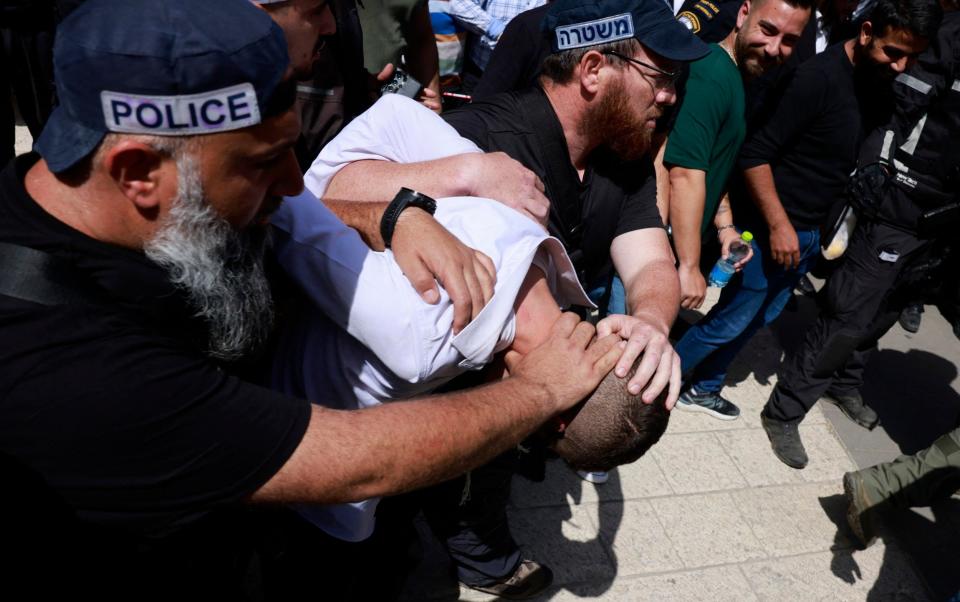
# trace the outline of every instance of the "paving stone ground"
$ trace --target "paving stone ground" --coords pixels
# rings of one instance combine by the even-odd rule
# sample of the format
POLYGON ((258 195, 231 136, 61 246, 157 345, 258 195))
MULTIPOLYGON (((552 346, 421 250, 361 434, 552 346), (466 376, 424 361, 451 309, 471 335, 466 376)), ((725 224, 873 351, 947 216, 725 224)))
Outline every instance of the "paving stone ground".
MULTIPOLYGON (((895 406, 884 378, 904 389, 913 373, 937 401, 943 420, 917 422, 910 437, 892 437, 882 428, 870 433, 852 424, 830 406, 816 405, 800 428, 811 462, 804 471, 791 470, 774 457, 758 416, 774 384, 783 349, 795 347, 816 310, 811 300, 801 299, 798 310, 787 314, 775 329, 763 329, 731 369, 725 394, 743 410, 740 420, 720 421, 702 414, 675 411, 664 439, 636 463, 614 470, 608 483, 598 486, 584 482, 559 461, 551 461, 543 484, 515 477, 510 517, 512 531, 528 557, 543 561, 555 570, 555 585, 539 600, 570 601, 585 598, 610 601, 714 600, 813 601, 829 600, 912 601, 944 600, 960 588, 960 500, 942 510, 938 518, 929 509, 908 514, 868 551, 855 550, 845 524, 842 473, 925 447, 960 410, 960 379, 956 378, 960 344, 934 310, 928 310, 923 330, 908 341, 898 327, 884 339, 869 376, 874 382, 865 391, 868 401, 888 399, 883 419, 897 420, 889 408, 895 406), (893 370, 905 353, 928 369, 893 370), (929 380, 928 370, 936 371, 935 383, 929 380)), ((421 534, 427 557, 407 589, 406 600, 490 600, 496 598, 457 588, 450 575, 449 562, 440 546, 424 527, 421 534)))

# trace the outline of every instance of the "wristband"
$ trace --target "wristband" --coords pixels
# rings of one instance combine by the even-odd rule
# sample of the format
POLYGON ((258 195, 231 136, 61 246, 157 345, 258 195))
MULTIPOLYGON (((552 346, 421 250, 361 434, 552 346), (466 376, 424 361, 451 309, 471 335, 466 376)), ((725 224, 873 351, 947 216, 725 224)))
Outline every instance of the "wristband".
POLYGON ((413 206, 421 209, 432 215, 436 212, 436 201, 425 195, 406 188, 401 188, 384 212, 380 222, 380 232, 385 248, 390 248, 395 227, 400 214, 407 208, 413 206))
POLYGON ((717 228, 717 234, 718 240, 722 230, 730 228, 731 229, 735 229, 735 225, 733 224, 727 224, 717 228))

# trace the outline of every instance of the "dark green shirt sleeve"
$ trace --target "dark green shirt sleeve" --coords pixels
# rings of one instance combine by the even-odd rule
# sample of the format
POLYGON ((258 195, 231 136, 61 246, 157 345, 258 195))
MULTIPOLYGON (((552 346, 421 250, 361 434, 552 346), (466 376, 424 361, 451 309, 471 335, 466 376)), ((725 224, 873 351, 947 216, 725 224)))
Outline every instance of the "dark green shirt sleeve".
POLYGON ((686 91, 673 128, 670 132, 664 157, 664 164, 693 169, 709 171, 714 146, 721 129, 725 124, 728 108, 732 102, 732 90, 721 61, 729 60, 719 46, 711 44, 711 54, 691 65, 686 91))

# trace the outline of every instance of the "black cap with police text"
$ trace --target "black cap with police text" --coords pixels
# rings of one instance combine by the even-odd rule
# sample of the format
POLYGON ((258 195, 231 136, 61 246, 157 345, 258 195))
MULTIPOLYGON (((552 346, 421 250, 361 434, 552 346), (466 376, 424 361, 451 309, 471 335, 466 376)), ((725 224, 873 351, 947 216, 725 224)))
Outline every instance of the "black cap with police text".
POLYGON ((178 136, 210 134, 252 126, 292 105, 295 90, 282 81, 289 62, 284 34, 271 18, 246 0, 88 0, 58 26, 54 50, 54 73, 59 103, 34 146, 55 174, 70 168, 92 152, 108 132, 178 136))
POLYGON ((555 53, 568 50, 606 44, 636 37, 645 47, 666 58, 679 61, 693 61, 709 54, 709 47, 694 36, 685 26, 678 22, 663 0, 554 0, 542 25, 544 31, 551 33, 551 51, 555 53))

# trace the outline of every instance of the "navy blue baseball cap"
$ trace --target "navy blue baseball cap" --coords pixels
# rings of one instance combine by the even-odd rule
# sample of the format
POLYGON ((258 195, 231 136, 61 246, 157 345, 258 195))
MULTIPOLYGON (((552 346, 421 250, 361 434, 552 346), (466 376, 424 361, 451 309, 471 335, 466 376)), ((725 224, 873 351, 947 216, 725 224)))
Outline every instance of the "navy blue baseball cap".
POLYGON ((34 146, 54 173, 63 172, 94 151, 107 132, 179 136, 208 134, 249 127, 292 106, 296 88, 283 80, 289 61, 284 33, 264 11, 243 0, 87 0, 58 26, 54 50, 54 75, 59 102, 34 146))
POLYGON ((647 48, 666 58, 679 61, 693 61, 709 54, 709 47, 695 36, 682 24, 678 22, 663 0, 554 0, 543 22, 543 30, 551 35, 551 49, 553 53, 610 43, 625 39, 636 38, 647 48))

